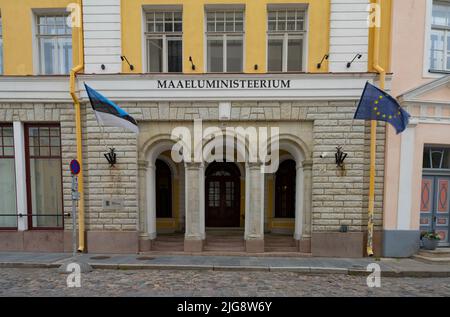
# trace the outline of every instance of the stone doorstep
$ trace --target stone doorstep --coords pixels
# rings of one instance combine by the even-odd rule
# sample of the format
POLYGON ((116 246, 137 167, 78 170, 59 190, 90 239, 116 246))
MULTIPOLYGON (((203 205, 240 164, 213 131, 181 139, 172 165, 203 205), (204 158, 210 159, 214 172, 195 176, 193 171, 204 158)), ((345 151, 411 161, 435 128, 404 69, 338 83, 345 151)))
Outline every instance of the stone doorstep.
POLYGON ((439 248, 435 250, 427 250, 423 249, 419 250, 418 254, 422 256, 432 257, 437 258, 442 257, 446 258, 450 258, 450 248, 439 248))
POLYGON ((420 253, 413 256, 414 259, 428 263, 437 264, 450 264, 450 255, 449 257, 439 256, 434 257, 434 256, 423 255, 420 253))

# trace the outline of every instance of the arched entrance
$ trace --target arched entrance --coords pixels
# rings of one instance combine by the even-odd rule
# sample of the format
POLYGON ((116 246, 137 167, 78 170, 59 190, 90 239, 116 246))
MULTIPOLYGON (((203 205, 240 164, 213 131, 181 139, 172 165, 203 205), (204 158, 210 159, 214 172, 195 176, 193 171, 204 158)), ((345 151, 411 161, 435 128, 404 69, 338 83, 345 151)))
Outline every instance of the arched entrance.
POLYGON ((237 166, 233 163, 224 163, 214 162, 208 165, 205 175, 205 217, 206 227, 240 227, 240 172, 237 166))

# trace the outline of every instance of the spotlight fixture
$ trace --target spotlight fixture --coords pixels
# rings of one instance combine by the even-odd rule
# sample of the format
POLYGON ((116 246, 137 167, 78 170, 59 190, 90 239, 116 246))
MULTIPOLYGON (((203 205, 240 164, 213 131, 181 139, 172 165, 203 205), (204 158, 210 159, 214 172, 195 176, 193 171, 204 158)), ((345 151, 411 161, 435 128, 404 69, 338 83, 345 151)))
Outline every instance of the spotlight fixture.
POLYGON ((258 64, 255 64, 254 66, 254 70, 258 70, 258 64))
POLYGON ((126 57, 127 56, 121 56, 121 60, 126 62, 129 66, 130 70, 134 71, 132 70, 134 70, 134 65, 131 64, 126 57))
POLYGON ((104 70, 106 69, 106 66, 103 64, 101 64, 101 69, 104 70))
POLYGON ((348 62, 347 64, 347 68, 350 68, 353 62, 357 59, 361 59, 362 55, 358 53, 359 54, 356 54, 354 58, 353 57, 352 61, 348 62))
POLYGON ((320 69, 324 61, 324 60, 328 60, 329 58, 329 54, 325 54, 322 59, 320 63, 317 64, 317 68, 320 69))
POLYGON ((193 60, 191 56, 189 56, 189 61, 191 64, 191 69, 194 70, 196 69, 196 67, 194 63, 193 64, 193 60))

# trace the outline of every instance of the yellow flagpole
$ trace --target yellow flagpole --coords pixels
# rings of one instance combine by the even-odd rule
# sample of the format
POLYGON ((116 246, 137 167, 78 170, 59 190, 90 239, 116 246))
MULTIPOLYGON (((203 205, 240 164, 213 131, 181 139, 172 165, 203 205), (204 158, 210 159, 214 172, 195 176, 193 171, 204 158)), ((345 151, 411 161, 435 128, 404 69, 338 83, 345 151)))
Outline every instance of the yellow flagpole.
MULTIPOLYGON (((375 191, 375 184, 376 162, 376 143, 377 121, 372 119, 371 124, 370 153, 370 177, 369 190, 368 213, 368 222, 367 245, 367 256, 373 256, 373 243, 374 221, 374 213, 375 191)), ((385 90, 385 81, 386 71, 379 65, 380 45, 381 29, 381 25, 375 25, 374 48, 373 57, 374 63, 373 68, 379 73, 380 77, 380 89, 385 90)), ((380 0, 377 0, 377 9, 381 10, 380 0)))

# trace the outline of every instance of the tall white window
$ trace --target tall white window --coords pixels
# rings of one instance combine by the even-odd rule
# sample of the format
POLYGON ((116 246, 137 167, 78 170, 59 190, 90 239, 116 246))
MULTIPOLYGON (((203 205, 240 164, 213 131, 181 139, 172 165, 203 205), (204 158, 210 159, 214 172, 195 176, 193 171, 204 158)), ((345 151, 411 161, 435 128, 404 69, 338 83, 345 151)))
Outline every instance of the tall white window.
POLYGON ((295 9, 268 10, 268 72, 299 72, 304 71, 303 61, 304 55, 304 49, 306 32, 305 21, 305 10, 295 9))
POLYGON ((207 23, 207 72, 243 72, 243 50, 244 28, 244 11, 233 9, 232 10, 206 11, 207 23))
POLYGON ((39 73, 44 75, 59 74, 68 74, 72 66, 72 30, 66 23, 67 15, 63 14, 59 15, 40 15, 36 17, 37 21, 36 35, 39 48, 39 73))
POLYGON ((450 71, 450 2, 436 1, 433 4, 431 37, 430 52, 430 71, 450 71))
POLYGON ((147 65, 147 72, 182 72, 182 12, 178 11, 160 12, 162 11, 152 12, 146 12, 146 25, 147 65))
POLYGON ((0 15, 0 74, 3 74, 3 41, 2 24, 2 19, 0 15))

